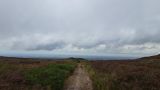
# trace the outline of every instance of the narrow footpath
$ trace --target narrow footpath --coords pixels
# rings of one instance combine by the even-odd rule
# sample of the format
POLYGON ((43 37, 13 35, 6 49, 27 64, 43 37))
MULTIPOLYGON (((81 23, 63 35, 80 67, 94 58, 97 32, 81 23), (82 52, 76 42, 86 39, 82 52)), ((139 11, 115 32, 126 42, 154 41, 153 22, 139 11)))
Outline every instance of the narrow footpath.
POLYGON ((83 65, 81 64, 79 64, 77 68, 75 70, 72 76, 71 75, 65 83, 64 90, 93 90, 92 86, 92 82, 91 79, 90 79, 88 74, 85 70, 83 65))

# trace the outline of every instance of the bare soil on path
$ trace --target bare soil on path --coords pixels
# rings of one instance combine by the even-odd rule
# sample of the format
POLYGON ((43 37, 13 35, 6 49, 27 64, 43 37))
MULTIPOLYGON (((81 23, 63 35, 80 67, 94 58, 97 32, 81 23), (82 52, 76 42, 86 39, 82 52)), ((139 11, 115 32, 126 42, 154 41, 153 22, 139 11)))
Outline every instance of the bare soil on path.
POLYGON ((65 83, 64 90, 93 90, 92 86, 92 82, 90 78, 89 77, 89 76, 84 67, 82 64, 79 64, 77 68, 75 70, 72 76, 71 75, 65 83))

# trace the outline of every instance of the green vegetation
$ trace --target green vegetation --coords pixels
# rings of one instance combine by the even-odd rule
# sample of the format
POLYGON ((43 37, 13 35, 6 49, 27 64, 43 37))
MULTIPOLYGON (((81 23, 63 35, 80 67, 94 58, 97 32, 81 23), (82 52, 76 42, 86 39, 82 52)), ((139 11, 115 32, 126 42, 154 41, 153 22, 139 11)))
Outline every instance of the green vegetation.
POLYGON ((10 58, 12 60, 8 60, 9 58, 4 58, 0 60, 0 90, 62 90, 63 88, 64 82, 69 75, 71 75, 78 63, 84 64, 87 71, 88 71, 91 78, 93 82, 93 89, 96 90, 159 90, 160 86, 160 55, 158 56, 147 58, 142 58, 138 60, 128 61, 90 61, 79 59, 74 58, 70 58, 66 60, 58 61, 54 60, 54 61, 45 60, 41 61, 42 60, 22 59, 18 59, 10 58))
POLYGON ((49 61, 45 60, 39 60, 23 59, 7 58, 7 60, 5 60, 6 58, 2 59, 0 59, 0 90, 62 90, 65 79, 68 78, 69 75, 71 75, 77 65, 77 63, 76 61, 68 60, 64 60, 60 61, 52 60, 49 61))
POLYGON ((25 75, 26 78, 29 83, 29 84, 34 85, 38 85, 42 86, 46 88, 51 88, 53 90, 61 90, 63 87, 64 82, 67 77, 72 73, 75 67, 75 65, 73 64, 49 64, 48 66, 44 67, 34 68, 26 72, 25 75))
POLYGON ((87 63, 86 66, 87 69, 93 81, 94 90, 159 90, 160 86, 160 82, 159 84, 160 78, 160 60, 141 60, 139 61, 92 61, 87 63))

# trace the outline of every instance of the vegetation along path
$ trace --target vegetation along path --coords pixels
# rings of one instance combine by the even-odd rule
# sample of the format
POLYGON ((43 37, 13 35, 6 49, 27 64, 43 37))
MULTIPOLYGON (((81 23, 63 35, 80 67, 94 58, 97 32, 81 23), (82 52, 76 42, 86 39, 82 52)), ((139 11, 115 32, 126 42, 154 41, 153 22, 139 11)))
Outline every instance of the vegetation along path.
POLYGON ((81 64, 79 64, 77 68, 75 70, 72 76, 71 75, 65 83, 65 85, 64 90, 92 90, 93 88, 92 87, 92 83, 91 79, 90 79, 88 74, 85 70, 84 66, 81 64))

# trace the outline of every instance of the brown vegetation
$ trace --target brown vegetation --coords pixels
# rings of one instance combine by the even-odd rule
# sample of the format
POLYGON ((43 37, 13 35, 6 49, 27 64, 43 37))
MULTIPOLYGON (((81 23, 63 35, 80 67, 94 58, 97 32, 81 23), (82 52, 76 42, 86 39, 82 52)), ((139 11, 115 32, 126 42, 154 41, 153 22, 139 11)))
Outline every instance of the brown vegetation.
POLYGON ((73 72, 76 62, 74 62, 70 60, 48 60, 42 59, 44 60, 38 59, 32 59, 18 58, 14 58, 0 57, 0 90, 59 90, 63 88, 63 83, 65 78, 66 79, 71 72, 73 72), (44 78, 44 74, 45 72, 45 76, 44 78), (59 81, 60 80, 62 81, 59 81), (54 86, 56 87, 53 87, 54 86))
POLYGON ((92 78, 93 82, 94 86, 93 84, 95 90, 159 90, 160 86, 160 56, 158 55, 159 56, 147 57, 143 58, 132 61, 93 61, 89 62, 91 66, 92 70, 90 70, 90 74, 92 78))

